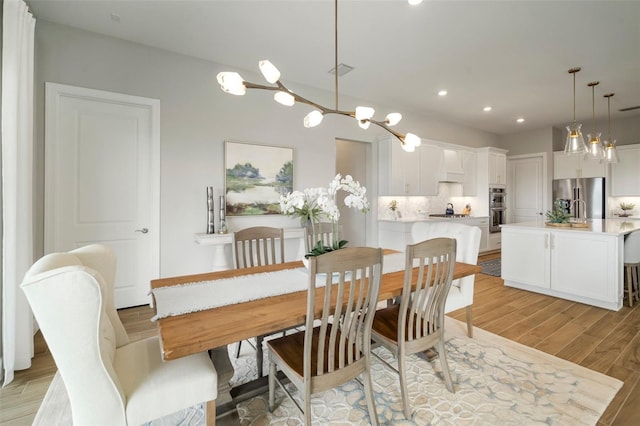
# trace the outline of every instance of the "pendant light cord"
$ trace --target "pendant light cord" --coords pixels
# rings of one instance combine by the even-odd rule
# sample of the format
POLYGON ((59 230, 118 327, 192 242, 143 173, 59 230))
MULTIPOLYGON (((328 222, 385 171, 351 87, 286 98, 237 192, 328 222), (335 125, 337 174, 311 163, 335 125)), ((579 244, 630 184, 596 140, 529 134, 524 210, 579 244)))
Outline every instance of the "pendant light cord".
POLYGON ((334 59, 335 81, 335 109, 339 111, 338 100, 338 40, 338 0, 334 0, 334 59))

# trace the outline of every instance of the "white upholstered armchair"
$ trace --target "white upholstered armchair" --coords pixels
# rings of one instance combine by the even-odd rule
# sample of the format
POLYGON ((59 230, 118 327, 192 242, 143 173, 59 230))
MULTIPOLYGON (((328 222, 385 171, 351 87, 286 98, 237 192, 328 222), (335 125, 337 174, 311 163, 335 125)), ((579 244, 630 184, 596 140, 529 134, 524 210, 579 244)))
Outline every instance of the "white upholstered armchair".
MULTIPOLYGON (((457 242, 457 248, 456 261, 477 265, 478 254, 481 236, 481 231, 478 227, 452 222, 432 222, 425 221, 413 223, 411 234, 413 243, 439 237, 444 237, 455 238, 457 242)), ((449 312, 466 307, 466 313, 468 336, 472 337, 473 333, 472 316, 472 310, 474 291, 475 275, 471 275, 458 280, 453 281, 446 301, 445 312, 449 312)))
POLYGON ((92 245, 66 253, 55 253, 44 256, 31 267, 21 285, 57 366, 70 400, 73 424, 82 425, 136 425, 156 419, 206 401, 207 424, 215 424, 215 400, 217 396, 217 373, 206 352, 166 362, 162 361, 159 339, 155 337, 130 343, 113 304, 113 284, 116 260, 111 250, 104 245, 92 245))

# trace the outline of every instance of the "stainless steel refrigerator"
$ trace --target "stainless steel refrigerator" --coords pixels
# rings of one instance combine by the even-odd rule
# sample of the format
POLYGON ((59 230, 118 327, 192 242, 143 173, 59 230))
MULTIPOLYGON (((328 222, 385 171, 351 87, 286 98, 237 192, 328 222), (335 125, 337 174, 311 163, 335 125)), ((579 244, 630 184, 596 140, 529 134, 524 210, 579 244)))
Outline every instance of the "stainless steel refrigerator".
POLYGON ((563 202, 563 207, 570 213, 572 217, 585 217, 588 219, 603 219, 606 215, 606 207, 605 178, 591 178, 559 179, 553 180, 553 201, 559 199, 563 202), (584 201, 584 204, 580 202, 574 202, 578 199, 584 201))

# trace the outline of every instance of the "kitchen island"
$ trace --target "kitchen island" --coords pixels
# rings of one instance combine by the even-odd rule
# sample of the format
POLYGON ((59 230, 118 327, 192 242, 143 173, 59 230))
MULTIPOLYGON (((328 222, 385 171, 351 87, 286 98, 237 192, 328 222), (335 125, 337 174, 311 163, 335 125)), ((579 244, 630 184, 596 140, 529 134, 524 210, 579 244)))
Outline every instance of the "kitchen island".
POLYGON ((440 216, 430 216, 427 218, 412 218, 392 220, 388 219, 378 219, 378 245, 381 247, 402 251, 406 250, 406 245, 417 243, 411 236, 411 231, 414 223, 421 222, 454 222, 479 227, 482 232, 480 247, 480 252, 486 250, 489 224, 489 216, 446 215, 440 216))
POLYGON ((505 285, 579 302, 616 311, 622 308, 623 288, 623 258, 624 236, 632 232, 640 229, 640 220, 610 219, 596 219, 588 221, 588 228, 554 227, 534 222, 501 225, 502 243, 502 275, 505 285))

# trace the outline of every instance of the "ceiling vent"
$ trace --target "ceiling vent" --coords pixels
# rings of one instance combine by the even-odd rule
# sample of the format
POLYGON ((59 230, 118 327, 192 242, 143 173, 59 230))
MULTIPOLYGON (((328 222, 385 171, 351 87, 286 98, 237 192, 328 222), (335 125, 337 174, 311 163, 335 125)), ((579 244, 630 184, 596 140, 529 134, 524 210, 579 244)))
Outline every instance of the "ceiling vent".
MULTIPOLYGON (((348 73, 354 69, 354 67, 347 65, 343 63, 340 63, 337 67, 338 72, 338 76, 342 76, 348 73)), ((328 71, 329 74, 334 75, 335 75, 335 71, 336 69, 335 67, 328 71)))

